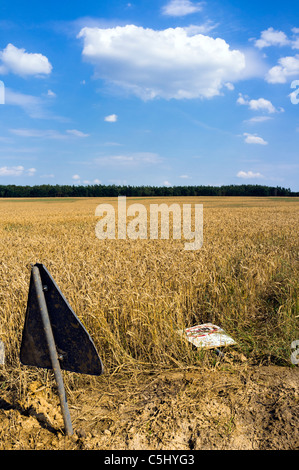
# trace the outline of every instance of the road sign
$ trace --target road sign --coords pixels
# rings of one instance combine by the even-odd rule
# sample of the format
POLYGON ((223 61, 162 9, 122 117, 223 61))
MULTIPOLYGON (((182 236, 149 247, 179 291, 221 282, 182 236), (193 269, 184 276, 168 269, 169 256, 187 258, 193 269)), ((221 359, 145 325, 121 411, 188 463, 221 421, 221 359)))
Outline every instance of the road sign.
MULTIPOLYGON (((84 327, 71 308, 50 274, 43 264, 36 264, 41 280, 43 293, 52 329, 61 369, 84 374, 95 375, 101 375, 103 371, 103 366, 92 340, 84 327)), ((37 297, 37 292, 32 269, 25 322, 23 333, 20 355, 21 364, 51 369, 52 366, 37 297)))
POLYGON ((62 369, 74 372, 92 375, 101 375, 103 371, 103 365, 92 340, 84 327, 71 308, 50 274, 43 264, 38 263, 32 267, 25 321, 22 338, 20 353, 21 364, 49 369, 53 369, 58 387, 58 391, 67 434, 73 434, 61 371, 62 369))

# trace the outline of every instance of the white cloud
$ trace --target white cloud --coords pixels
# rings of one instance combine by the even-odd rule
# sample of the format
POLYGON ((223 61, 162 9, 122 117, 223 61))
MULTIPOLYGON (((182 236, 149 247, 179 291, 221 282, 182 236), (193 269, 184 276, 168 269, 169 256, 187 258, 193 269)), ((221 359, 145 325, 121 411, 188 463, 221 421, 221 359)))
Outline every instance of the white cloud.
POLYGON ((188 179, 191 177, 185 174, 182 175, 180 175, 180 178, 184 179, 188 179))
POLYGON ((266 47, 273 46, 285 46, 290 44, 290 40, 289 40, 284 32, 275 30, 271 27, 266 30, 262 31, 261 36, 261 38, 255 41, 255 46, 261 49, 266 47))
POLYGON ((84 43, 83 54, 84 58, 95 66, 95 77, 103 79, 145 100, 157 97, 168 99, 210 98, 219 94, 224 84, 240 79, 245 69, 245 55, 238 50, 231 50, 229 45, 221 38, 214 38, 200 34, 190 36, 184 28, 174 28, 158 31, 133 25, 103 29, 95 27, 86 27, 81 30, 78 37, 83 39, 84 43))
POLYGON ((105 121, 108 122, 116 122, 118 118, 119 117, 115 114, 111 114, 113 115, 109 115, 104 118, 105 121))
POLYGON ((293 36, 293 40, 291 46, 292 44, 292 49, 299 49, 299 36, 296 35, 299 35, 299 28, 292 28, 293 36))
POLYGON ((209 20, 206 21, 206 22, 200 25, 190 25, 184 28, 188 36, 192 36, 196 34, 205 34, 216 28, 218 25, 209 20))
POLYGON ((255 144, 266 145, 269 143, 263 139, 255 134, 244 133, 243 135, 245 136, 245 142, 249 144, 255 144))
POLYGON ((256 100, 254 99, 249 100, 240 93, 238 100, 237 98, 237 103, 241 105, 248 105, 249 109, 256 111, 262 111, 260 110, 266 111, 269 113, 274 113, 278 111, 276 109, 270 101, 263 98, 260 98, 256 100))
POLYGON ((80 138, 89 136, 80 131, 75 129, 71 130, 67 130, 65 134, 55 130, 50 129, 40 130, 42 129, 21 128, 16 129, 10 129, 10 132, 15 135, 22 137, 32 138, 55 139, 64 139, 68 138, 68 135, 73 135, 80 138))
POLYGON ((17 75, 23 76, 36 75, 34 76, 43 75, 47 75, 51 73, 52 67, 47 57, 39 53, 30 53, 26 52, 23 48, 20 49, 9 43, 4 50, 0 51, 0 59, 2 63, 0 66, 0 73, 13 73, 17 75))
POLYGON ((231 91, 235 89, 233 88, 235 88, 233 84, 229 82, 228 82, 224 84, 227 89, 231 91))
POLYGON ((40 96, 35 96, 18 92, 6 87, 5 88, 5 104, 19 107, 27 114, 32 118, 37 119, 50 119, 57 120, 63 122, 69 121, 68 119, 54 114, 50 111, 51 101, 47 93, 43 94, 41 98, 40 96))
POLYGON ((275 107, 273 105, 270 101, 263 98, 256 99, 258 100, 252 99, 250 100, 249 105, 250 109, 257 111, 262 110, 264 110, 268 112, 269 113, 275 113, 276 111, 275 107))
POLYGON ((245 121, 247 122, 258 123, 267 121, 273 119, 272 117, 268 116, 255 116, 248 120, 245 121))
POLYGON ((5 104, 8 105, 18 106, 24 110, 30 117, 37 118, 44 118, 46 115, 43 109, 43 104, 42 100, 38 97, 17 92, 14 91, 6 87, 5 92, 5 104))
POLYGON ((74 129, 70 130, 67 130, 66 132, 71 135, 73 135, 77 137, 88 137, 89 135, 90 134, 86 134, 78 130, 74 129))
POLYGON ((101 181, 99 179, 95 179, 91 182, 90 180, 84 180, 83 183, 88 185, 95 184, 101 184, 101 181))
POLYGON ((63 135, 58 132, 54 130, 44 130, 23 128, 19 128, 17 129, 10 129, 10 132, 15 135, 22 137, 26 137, 30 138, 34 137, 35 138, 63 138, 63 135))
POLYGON ((35 168, 30 168, 26 170, 23 166, 15 166, 9 167, 5 166, 0 168, 0 176, 22 176, 24 175, 28 176, 32 176, 35 174, 36 170, 35 168))
POLYGON ((100 157, 93 159, 96 164, 105 166, 110 165, 134 166, 139 165, 154 165, 160 163, 162 160, 158 154, 150 152, 138 152, 130 154, 124 154, 100 157))
POLYGON ((263 178, 263 175, 260 173, 259 172, 255 173, 251 171, 246 171, 248 172, 243 171, 239 171, 237 174, 237 177, 246 179, 259 178, 263 178))
POLYGON ((267 47, 274 46, 289 46, 293 49, 299 49, 299 39, 296 34, 299 34, 299 28, 292 28, 293 35, 292 39, 289 39, 286 34, 282 31, 277 31, 271 27, 266 30, 262 31, 261 38, 255 41, 255 46, 260 49, 267 47))
POLYGON ((166 180, 166 181, 163 182, 163 185, 168 187, 172 186, 170 182, 166 180))
POLYGON ((268 83, 286 83, 289 78, 299 75, 299 54, 285 57, 279 59, 278 62, 279 65, 272 67, 268 72, 265 78, 268 83))
POLYGON ((162 8, 162 12, 164 15, 171 16, 185 16, 189 14, 195 13, 202 10, 202 3, 193 3, 189 0, 171 0, 169 3, 162 8))
POLYGON ((79 181, 80 180, 80 176, 77 174, 76 174, 72 176, 72 179, 75 181, 79 181))
POLYGON ((47 93, 47 96, 55 98, 53 97, 56 97, 56 93, 49 89, 47 93))

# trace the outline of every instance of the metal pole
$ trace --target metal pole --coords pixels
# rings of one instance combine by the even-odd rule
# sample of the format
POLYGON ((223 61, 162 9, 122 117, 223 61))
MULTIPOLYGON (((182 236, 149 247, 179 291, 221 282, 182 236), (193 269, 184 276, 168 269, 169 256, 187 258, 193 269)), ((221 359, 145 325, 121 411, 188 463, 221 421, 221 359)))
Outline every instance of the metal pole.
POLYGON ((54 338, 45 299, 40 275, 38 267, 35 266, 32 268, 33 278, 36 290, 38 302, 43 324, 50 356, 53 370, 58 388, 59 397, 64 421, 66 433, 68 435, 73 435, 73 430, 68 405, 60 366, 54 338))

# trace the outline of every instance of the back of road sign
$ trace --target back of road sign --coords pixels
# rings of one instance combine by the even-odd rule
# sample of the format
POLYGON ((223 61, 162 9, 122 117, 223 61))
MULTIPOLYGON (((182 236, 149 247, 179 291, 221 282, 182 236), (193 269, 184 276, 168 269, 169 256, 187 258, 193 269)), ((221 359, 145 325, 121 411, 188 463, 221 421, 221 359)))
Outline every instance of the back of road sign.
MULTIPOLYGON (((52 329, 61 369, 84 374, 95 375, 101 375, 103 372, 103 365, 92 340, 85 328, 72 310, 67 301, 59 289, 52 277, 43 264, 36 264, 39 270, 49 317, 52 329)), ((39 309, 36 290, 31 273, 27 307, 25 321, 20 352, 20 359, 22 364, 49 369, 52 368, 46 337, 43 327, 42 318, 39 309)))

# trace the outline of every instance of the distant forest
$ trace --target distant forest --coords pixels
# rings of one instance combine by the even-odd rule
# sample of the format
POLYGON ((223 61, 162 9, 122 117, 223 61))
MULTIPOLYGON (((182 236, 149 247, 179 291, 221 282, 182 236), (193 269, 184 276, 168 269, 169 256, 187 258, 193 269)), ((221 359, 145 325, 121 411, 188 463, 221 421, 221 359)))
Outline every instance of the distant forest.
POLYGON ((278 187, 272 187, 261 185, 237 185, 215 186, 186 186, 158 187, 154 186, 106 185, 96 184, 98 185, 38 185, 32 186, 0 185, 0 198, 32 198, 55 197, 112 197, 125 196, 129 197, 172 196, 248 196, 267 197, 272 196, 283 197, 299 197, 299 192, 293 192, 289 189, 278 187))

